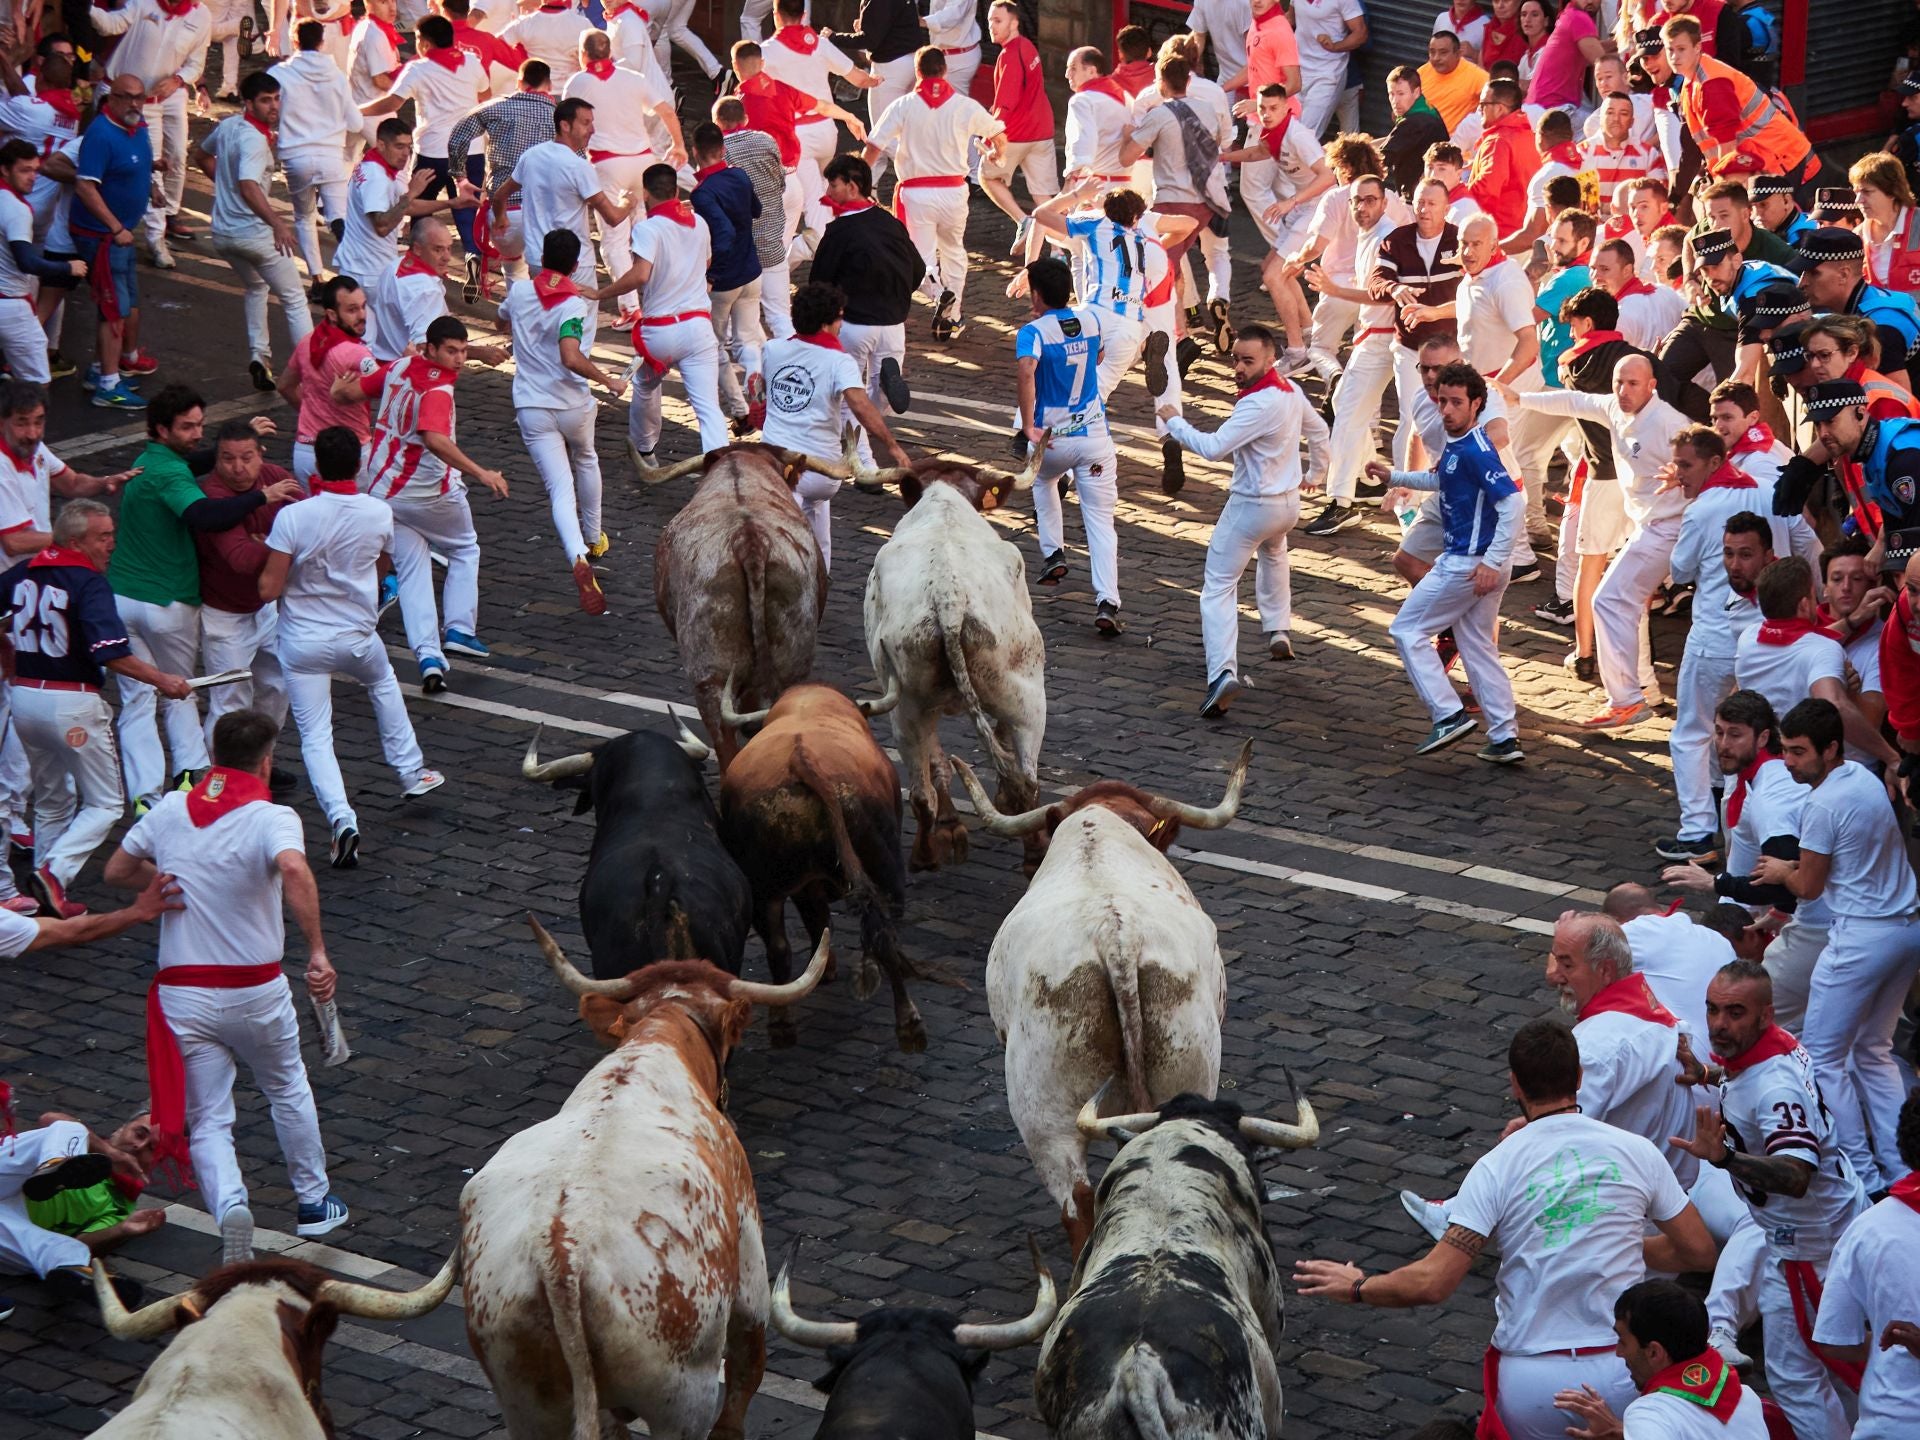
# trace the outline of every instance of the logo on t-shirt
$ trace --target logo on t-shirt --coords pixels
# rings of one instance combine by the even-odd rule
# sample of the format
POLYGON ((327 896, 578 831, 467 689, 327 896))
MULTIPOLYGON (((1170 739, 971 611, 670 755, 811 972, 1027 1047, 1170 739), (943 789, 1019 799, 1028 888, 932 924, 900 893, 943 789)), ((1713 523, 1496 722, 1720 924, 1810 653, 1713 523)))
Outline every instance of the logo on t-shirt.
POLYGON ((1526 1195, 1529 1200, 1543 1198, 1547 1201, 1534 1222, 1543 1230, 1543 1248, 1556 1249, 1568 1243, 1580 1232, 1617 1208, 1601 1199, 1598 1188, 1604 1183, 1620 1181, 1621 1173, 1617 1163, 1607 1158, 1593 1164, 1570 1146, 1558 1152, 1527 1179, 1526 1195))
POLYGON ((782 367, 774 373, 768 385, 769 404, 777 411, 790 416, 805 413, 811 406, 816 391, 816 382, 812 372, 802 365, 795 364, 782 367))

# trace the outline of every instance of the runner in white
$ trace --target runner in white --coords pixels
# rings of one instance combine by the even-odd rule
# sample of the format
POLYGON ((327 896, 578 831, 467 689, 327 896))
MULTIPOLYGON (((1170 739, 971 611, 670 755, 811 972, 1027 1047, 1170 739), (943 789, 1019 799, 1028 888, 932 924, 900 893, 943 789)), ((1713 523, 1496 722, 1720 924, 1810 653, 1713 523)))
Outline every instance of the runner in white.
MULTIPOLYGON (((690 21, 695 0, 660 0, 660 14, 655 45, 658 65, 663 73, 671 74, 671 46, 677 47, 692 58, 711 83, 717 81, 722 74, 722 66, 691 26, 690 21)), ((747 38, 758 39, 758 26, 747 38)), ((764 5, 765 0, 747 0, 764 5)), ((766 18, 764 8, 760 18, 766 18)))
POLYGON ((959 94, 970 95, 973 78, 981 62, 981 35, 978 21, 979 9, 977 0, 930 0, 926 16, 928 43, 942 50, 947 60, 947 77, 959 94))
POLYGON ((1132 131, 1132 117, 1128 95, 1108 73, 1104 55, 1097 49, 1088 45, 1072 51, 1066 60, 1065 75, 1071 93, 1066 112, 1063 180, 1070 185, 1089 178, 1108 188, 1132 185, 1132 175, 1121 159, 1122 147, 1132 131))
POLYGON ((1312 137, 1323 135, 1346 87, 1349 56, 1368 42, 1368 24, 1361 0, 1293 0, 1290 17, 1297 43, 1301 81, 1298 96, 1301 122, 1312 137))
POLYGON ((361 839, 333 745, 332 675, 339 673, 365 686, 378 726, 384 756, 409 796, 425 795, 445 780, 426 766, 384 645, 377 634, 377 563, 392 548, 396 530, 392 508, 359 490, 361 447, 350 430, 334 427, 320 431, 314 442, 316 473, 310 498, 281 511, 266 542, 271 553, 260 579, 261 596, 280 605, 279 646, 291 709, 300 733, 304 769, 331 831, 330 862, 336 870, 356 867, 361 839))
MULTIPOLYGON (((820 103, 832 105, 831 77, 838 76, 859 89, 878 87, 878 78, 857 66, 834 44, 805 22, 805 0, 776 0, 777 29, 760 49, 765 73, 820 103)), ((832 119, 820 110, 801 119, 796 127, 801 153, 798 172, 803 194, 802 229, 817 238, 831 217, 824 204, 824 168, 838 149, 838 134, 832 119)), ((855 127, 855 140, 863 138, 855 127)))
POLYGON ((178 217, 184 195, 188 132, 187 105, 203 71, 213 17, 203 5, 165 3, 161 0, 131 0, 121 8, 107 11, 94 6, 88 13, 93 28, 102 37, 122 37, 106 61, 108 81, 130 74, 141 80, 147 95, 141 116, 152 132, 164 203, 149 206, 142 229, 158 268, 175 268, 168 240, 196 238, 178 217))
MULTIPOLYGON (((453 127, 491 93, 488 67, 477 55, 456 45, 452 25, 444 16, 432 15, 421 21, 417 31, 418 57, 405 65, 381 98, 361 104, 362 114, 375 118, 397 110, 408 100, 413 101, 416 119, 415 168, 431 171, 437 179, 424 193, 430 197, 458 198, 464 188, 465 178, 451 175, 448 144, 453 127)), ((465 249, 473 251, 472 207, 456 208, 455 217, 465 249)))
POLYGON ((1495 1326, 1485 1362, 1487 1416, 1511 1440, 1566 1440, 1569 1416, 1556 1405, 1560 1391, 1592 1386, 1619 1414, 1636 1394, 1628 1370, 1616 1351, 1612 1299, 1653 1269, 1673 1273, 1712 1267, 1713 1240, 1658 1148, 1644 1138, 1579 1112, 1581 1055, 1573 1035, 1560 1021, 1537 1019, 1519 1028, 1508 1048, 1509 1083, 1524 1120, 1473 1166, 1454 1201, 1445 1235, 1424 1258, 1383 1274, 1369 1275, 1355 1265, 1312 1258, 1295 1263, 1298 1293, 1334 1302, 1401 1308, 1439 1303, 1454 1293, 1489 1240, 1499 1246, 1495 1326))
POLYGON ((0 387, 0 551, 9 563, 22 556, 34 554, 52 544, 50 516, 51 494, 72 498, 113 494, 137 472, 130 470, 96 476, 76 470, 52 452, 44 442, 47 416, 47 391, 41 386, 18 379, 0 387))
MULTIPOLYGON (((349 184, 346 214, 341 240, 334 254, 334 273, 351 277, 364 287, 397 264, 402 246, 401 223, 408 216, 419 217, 451 211, 454 200, 429 200, 422 197, 435 178, 430 169, 405 173, 412 147, 412 129, 404 120, 391 116, 379 122, 377 137, 353 172, 349 184)), ((471 204, 478 197, 464 182, 459 199, 471 204)))
MULTIPOLYGON (((402 67, 399 56, 401 41, 395 22, 397 17, 396 0, 365 0, 365 17, 352 27, 346 70, 352 99, 356 107, 363 107, 389 92, 402 67)), ((363 115, 362 130, 370 145, 376 140, 376 121, 363 115)))
MULTIPOLYGON (((375 359, 386 364, 420 349, 432 322, 447 313, 446 278, 452 255, 452 233, 444 223, 429 216, 415 219, 408 230, 408 244, 398 261, 368 283, 366 342, 375 359)), ((467 348, 468 359, 489 365, 504 364, 510 357, 509 348, 470 342, 467 348)))
POLYGON ((864 156, 871 166, 882 154, 891 155, 897 174, 893 206, 919 249, 927 268, 921 291, 934 302, 933 337, 943 340, 959 335, 964 327, 963 310, 968 261, 965 234, 970 192, 968 180, 973 142, 978 141, 983 155, 998 157, 1006 127, 979 103, 957 90, 945 77, 946 55, 931 45, 917 52, 915 89, 889 106, 868 138, 864 156))
POLYGON ((594 22, 568 0, 547 0, 536 8, 526 10, 497 31, 503 42, 521 47, 528 57, 544 61, 549 67, 552 83, 556 91, 563 94, 565 85, 582 67, 580 49, 583 39, 595 29, 594 22))
POLYGON ((593 304, 571 280, 582 247, 578 234, 557 230, 544 236, 538 272, 530 279, 513 282, 499 312, 513 334, 517 359, 512 395, 521 436, 548 493, 554 525, 567 558, 582 610, 591 615, 605 614, 606 602, 589 559, 607 554, 611 544, 601 527, 602 476, 593 433, 597 409, 589 385, 596 382, 616 400, 626 397, 626 380, 602 372, 584 348, 588 312, 593 304))
POLYGON ((16 138, 0 143, 0 349, 15 379, 42 385, 50 382, 48 335, 37 317, 35 299, 40 279, 85 278, 88 267, 81 259, 65 261, 48 259, 35 240, 35 220, 28 201, 41 165, 40 155, 28 141, 16 138))
POLYGON ((322 47, 327 27, 308 19, 295 28, 299 53, 271 67, 268 72, 281 84, 278 147, 293 210, 293 227, 311 281, 317 283, 326 273, 315 222, 316 209, 338 242, 343 232, 349 186, 345 150, 348 139, 362 132, 363 121, 344 73, 322 47))

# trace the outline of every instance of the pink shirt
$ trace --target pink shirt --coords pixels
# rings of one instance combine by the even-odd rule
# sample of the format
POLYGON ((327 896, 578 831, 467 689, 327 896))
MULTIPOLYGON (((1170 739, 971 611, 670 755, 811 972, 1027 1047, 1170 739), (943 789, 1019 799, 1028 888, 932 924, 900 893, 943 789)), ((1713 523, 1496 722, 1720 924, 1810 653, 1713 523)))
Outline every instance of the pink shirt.
POLYGON ((1248 93, 1255 96, 1264 85, 1285 83, 1284 69, 1299 67, 1299 51, 1294 29, 1277 3, 1263 15, 1255 17, 1248 33, 1248 54, 1247 67, 1248 93))
POLYGON ((1586 64, 1580 49, 1582 39, 1597 38, 1596 24, 1592 16, 1569 4, 1562 9, 1536 59, 1527 104, 1550 108, 1579 104, 1582 99, 1586 64))
POLYGON ((317 372, 310 362, 310 343, 304 339, 295 345, 285 370, 300 383, 302 398, 296 425, 296 441, 310 445, 321 430, 340 425, 352 431, 365 447, 370 438, 369 406, 363 402, 338 403, 330 397, 333 380, 346 373, 365 373, 376 367, 370 349, 359 341, 342 341, 329 349, 317 372))

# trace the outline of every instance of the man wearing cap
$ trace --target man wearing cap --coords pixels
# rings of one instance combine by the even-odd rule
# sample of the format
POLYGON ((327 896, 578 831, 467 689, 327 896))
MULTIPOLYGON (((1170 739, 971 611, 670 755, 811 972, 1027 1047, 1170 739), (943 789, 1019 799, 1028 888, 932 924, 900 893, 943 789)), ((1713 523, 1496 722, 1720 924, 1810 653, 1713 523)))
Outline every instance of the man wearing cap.
POLYGON ((1661 346, 1660 356, 1681 387, 1679 403, 1689 416, 1704 423, 1709 413, 1704 390, 1690 379, 1703 368, 1710 368, 1716 380, 1738 377, 1751 380, 1757 376, 1760 356, 1760 341, 1739 334, 1739 302, 1769 285, 1794 284, 1793 273, 1769 262, 1744 260, 1732 231, 1714 228, 1693 236, 1694 274, 1709 293, 1707 307, 1690 311, 1661 346))
POLYGON ((1783 175, 1757 175, 1746 186, 1752 204, 1764 226, 1791 246, 1797 247, 1800 241, 1817 227, 1813 219, 1800 208, 1791 185, 1783 175))
POLYGON ((1797 457, 1784 466, 1774 499, 1775 513, 1791 514, 1802 508, 1826 465, 1834 465, 1857 528, 1871 538, 1887 536, 1885 568, 1900 569, 1920 540, 1920 419, 1877 419, 1868 412, 1868 392, 1858 381, 1842 379, 1816 383, 1806 391, 1806 410, 1820 442, 1814 453, 1797 457))
POLYGON ((1908 74, 1896 88, 1903 114, 1902 127, 1890 136, 1885 148, 1899 158, 1907 170, 1910 187, 1920 185, 1920 74, 1908 74))
POLYGON ((1912 389, 1920 372, 1920 310, 1909 296, 1866 283, 1864 241, 1857 232, 1836 226, 1824 226, 1803 237, 1797 248, 1803 264, 1799 283, 1815 313, 1861 314, 1872 320, 1879 336, 1882 370, 1897 380, 1904 371, 1912 389))

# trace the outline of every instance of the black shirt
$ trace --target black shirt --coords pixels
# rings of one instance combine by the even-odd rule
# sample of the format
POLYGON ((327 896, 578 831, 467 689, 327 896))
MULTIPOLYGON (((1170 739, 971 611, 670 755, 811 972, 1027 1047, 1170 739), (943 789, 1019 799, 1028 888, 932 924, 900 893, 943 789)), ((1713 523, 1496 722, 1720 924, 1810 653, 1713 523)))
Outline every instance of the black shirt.
POLYGON ((925 274, 925 263, 903 224, 890 212, 875 205, 837 217, 827 225, 818 244, 810 272, 811 281, 837 285, 846 295, 845 321, 856 324, 878 326, 904 323, 909 315, 913 295, 925 274))
POLYGON ((834 39, 844 47, 853 46, 867 51, 872 61, 878 63, 892 61, 911 55, 928 41, 927 32, 913 0, 866 0, 859 9, 855 32, 835 35, 834 39))

